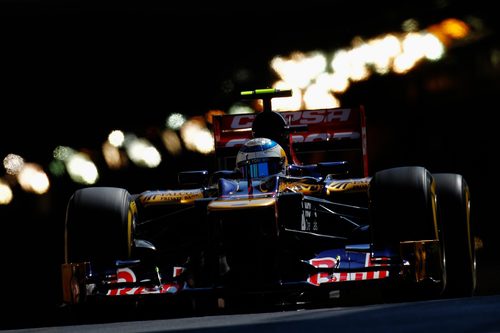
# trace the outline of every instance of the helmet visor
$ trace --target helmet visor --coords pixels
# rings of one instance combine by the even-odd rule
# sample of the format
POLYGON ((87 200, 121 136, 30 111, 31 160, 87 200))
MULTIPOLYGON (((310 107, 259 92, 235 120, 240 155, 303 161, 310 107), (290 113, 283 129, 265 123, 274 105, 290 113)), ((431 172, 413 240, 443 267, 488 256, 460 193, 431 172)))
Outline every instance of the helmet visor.
POLYGON ((268 158, 264 159, 255 159, 242 162, 239 167, 243 177, 260 178, 265 177, 282 172, 281 162, 281 158, 268 158))

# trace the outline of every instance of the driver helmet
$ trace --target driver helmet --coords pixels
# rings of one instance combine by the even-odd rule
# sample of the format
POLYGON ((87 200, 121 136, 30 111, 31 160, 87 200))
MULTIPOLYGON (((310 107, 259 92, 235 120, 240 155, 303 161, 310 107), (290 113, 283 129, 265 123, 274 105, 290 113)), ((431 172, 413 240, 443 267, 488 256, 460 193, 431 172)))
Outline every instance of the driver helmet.
POLYGON ((236 167, 244 177, 260 178, 279 173, 286 174, 286 171, 288 164, 286 153, 282 147, 276 142, 267 138, 254 138, 247 141, 240 149, 236 158, 236 167))

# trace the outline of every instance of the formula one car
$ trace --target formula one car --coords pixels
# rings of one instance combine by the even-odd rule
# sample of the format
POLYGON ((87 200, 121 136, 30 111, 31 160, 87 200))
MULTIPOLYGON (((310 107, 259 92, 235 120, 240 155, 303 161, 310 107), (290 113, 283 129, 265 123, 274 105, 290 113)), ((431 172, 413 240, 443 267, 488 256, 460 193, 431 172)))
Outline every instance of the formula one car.
MULTIPOLYGON (((460 297, 473 295, 476 287, 476 259, 470 213, 470 192, 463 175, 450 173, 432 173, 422 166, 395 167, 368 174, 365 113, 362 107, 277 112, 271 109, 271 98, 291 96, 291 90, 263 89, 241 93, 242 98, 263 100, 263 109, 260 113, 215 116, 213 126, 218 169, 210 174, 207 170, 179 172, 179 187, 131 194, 124 188, 92 187, 79 189, 69 199, 65 224, 65 261, 62 265, 63 301, 68 304, 84 304, 97 301, 144 301, 154 298, 165 304, 180 304, 181 299, 194 306, 228 307, 245 298, 275 304, 313 304, 344 297, 345 291, 365 285, 380 289, 383 295, 427 295, 431 297, 460 297)), ((361 294, 369 288, 356 288, 361 294)))

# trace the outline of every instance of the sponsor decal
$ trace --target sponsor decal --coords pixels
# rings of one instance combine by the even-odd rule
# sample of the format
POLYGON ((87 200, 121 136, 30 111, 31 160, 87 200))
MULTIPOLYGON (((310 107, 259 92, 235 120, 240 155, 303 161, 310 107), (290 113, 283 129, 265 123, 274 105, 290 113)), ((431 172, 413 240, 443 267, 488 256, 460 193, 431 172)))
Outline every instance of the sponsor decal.
MULTIPOLYGON (((334 257, 336 258, 330 257, 315 258, 307 261, 305 261, 314 267, 326 270, 309 275, 307 279, 307 282, 313 285, 318 286, 325 283, 332 283, 350 281, 357 281, 379 279, 383 279, 389 277, 389 270, 384 270, 357 271, 342 272, 337 270, 340 268, 341 257, 339 256, 334 257)), ((378 267, 387 266, 387 264, 383 262, 382 263, 372 259, 369 253, 365 253, 365 267, 378 267)))
POLYGON ((230 200, 216 200, 212 201, 208 204, 208 208, 210 211, 223 210, 228 210, 242 208, 247 209, 245 208, 265 207, 273 205, 276 203, 276 199, 273 197, 267 197, 255 198, 249 195, 245 195, 240 199, 234 199, 232 196, 230 200))
POLYGON ((324 123, 341 122, 345 122, 349 120, 351 113, 351 109, 346 108, 346 109, 337 108, 335 109, 309 110, 305 110, 300 112, 284 112, 282 113, 289 122, 293 124, 317 124, 324 123))
POLYGON ((307 143, 321 141, 339 140, 344 139, 360 139, 360 132, 350 131, 348 132, 319 132, 304 134, 292 134, 292 143, 307 143))
POLYGON ((328 196, 332 192, 362 192, 367 190, 369 186, 370 176, 365 178, 345 180, 335 180, 330 183, 326 185, 326 193, 328 196))
MULTIPOLYGON (((307 132, 301 133, 294 133, 291 137, 293 143, 306 143, 320 141, 330 141, 356 139, 360 139, 363 135, 360 122, 360 111, 356 109, 344 108, 335 108, 331 109, 310 110, 279 112, 286 120, 289 125, 296 126, 306 125, 308 128, 307 132)), ((222 148, 229 148, 238 147, 244 144, 247 140, 251 138, 250 130, 257 114, 245 114, 241 115, 228 115, 220 118, 216 125, 217 131, 215 135, 216 139, 216 146, 222 148)))
POLYGON ((302 212, 303 212, 301 220, 301 231, 318 231, 318 227, 317 214, 316 205, 314 205, 310 202, 306 201, 302 201, 302 212))
POLYGON ((162 191, 148 192, 141 194, 140 199, 141 202, 144 206, 171 202, 180 203, 190 203, 199 198, 203 198, 203 189, 194 189, 192 190, 170 190, 162 191))
POLYGON ((247 115, 238 115, 233 117, 230 127, 232 129, 238 129, 251 128, 253 122, 255 118, 255 114, 251 114, 247 115))
MULTIPOLYGON (((340 108, 336 109, 307 110, 301 111, 280 112, 290 124, 297 125, 302 125, 317 124, 337 122, 345 122, 349 120, 352 110, 347 108, 343 109, 340 108)), ((237 115, 232 118, 229 128, 234 129, 243 129, 251 127, 256 115, 254 114, 248 114, 246 115, 237 115)))
MULTIPOLYGON (((333 269, 338 267, 340 262, 340 255, 335 258, 330 257, 318 258, 312 259, 308 261, 309 264, 317 268, 324 268, 333 270, 333 269)), ((317 286, 323 283, 337 282, 339 277, 335 273, 323 272, 319 272, 309 276, 307 280, 310 283, 317 286)))
POLYGON ((294 181, 296 180, 291 181, 288 179, 283 178, 279 185, 279 192, 283 192, 287 191, 304 193, 306 195, 317 193, 321 193, 323 189, 324 185, 322 184, 315 184, 317 183, 312 184, 307 182, 307 180, 303 181, 299 180, 300 181, 294 181))
MULTIPOLYGON (((183 288, 179 284, 175 283, 164 283, 157 286, 150 287, 146 286, 132 287, 114 288, 107 291, 107 296, 115 296, 134 295, 153 294, 157 294, 176 293, 183 288)), ((129 268, 121 268, 117 270, 117 283, 133 283, 137 282, 137 277, 133 270, 129 268)), ((174 267, 174 274, 183 271, 178 268, 180 267, 174 267)))

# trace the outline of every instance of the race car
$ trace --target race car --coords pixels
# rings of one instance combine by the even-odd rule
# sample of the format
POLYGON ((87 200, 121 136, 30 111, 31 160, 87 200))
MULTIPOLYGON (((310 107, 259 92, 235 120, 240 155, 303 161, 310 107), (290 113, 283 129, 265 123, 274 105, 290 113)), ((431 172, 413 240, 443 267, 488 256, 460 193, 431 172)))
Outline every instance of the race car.
POLYGON ((213 124, 217 170, 182 171, 178 175, 179 183, 171 188, 132 194, 124 188, 90 187, 79 189, 70 198, 66 210, 64 260, 62 267, 62 286, 63 302, 72 305, 98 302, 145 301, 153 299, 162 304, 189 304, 194 307, 228 308, 242 300, 276 305, 313 304, 350 297, 348 290, 357 290, 360 296, 374 287, 389 299, 394 296, 425 295, 429 297, 462 297, 474 295, 476 287, 476 257, 470 211, 470 191, 464 176, 453 173, 432 173, 423 166, 398 166, 369 174, 364 107, 289 111, 272 111, 272 99, 291 96, 291 90, 260 89, 241 93, 241 98, 262 100, 263 110, 254 114, 223 115, 214 117, 213 124))

